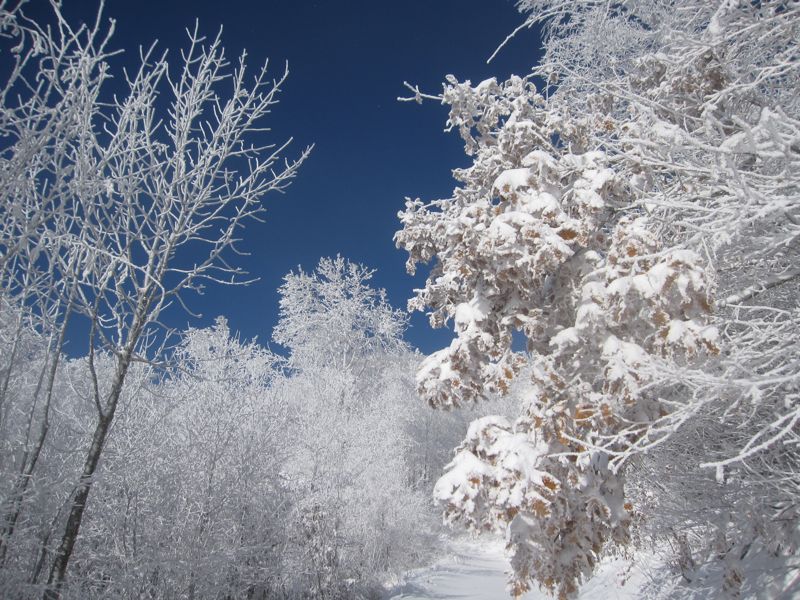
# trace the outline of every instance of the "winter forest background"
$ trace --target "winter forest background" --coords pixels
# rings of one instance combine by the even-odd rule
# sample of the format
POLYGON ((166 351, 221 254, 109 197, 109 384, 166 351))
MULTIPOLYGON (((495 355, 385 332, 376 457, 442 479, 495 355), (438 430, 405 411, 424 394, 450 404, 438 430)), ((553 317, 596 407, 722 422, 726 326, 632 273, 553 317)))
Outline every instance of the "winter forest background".
POLYGON ((312 148, 297 147, 269 132, 288 73, 283 66, 223 53, 223 37, 192 24, 179 48, 146 45, 119 55, 111 13, 73 20, 64 6, 2 1, 0 10, 0 597, 12 599, 170 598, 213 599, 380 598, 401 573, 433 563, 463 527, 505 540, 510 595, 536 590, 572 599, 607 560, 647 564, 649 579, 633 592, 640 598, 789 598, 800 592, 800 336, 800 4, 787 0, 519 0, 519 29, 541 33, 543 49, 530 48, 530 70, 477 83, 447 75, 440 94, 407 82, 405 101, 447 107, 446 129, 460 135, 465 156, 450 198, 406 201, 393 236, 411 274, 421 269, 407 308, 427 314, 432 327, 453 331, 440 351, 423 354, 406 340, 409 316, 372 283, 373 269, 340 256, 322 257, 314 269, 289 271, 279 288, 279 315, 269 342, 244 339, 223 316, 204 327, 193 304, 204 289, 225 289, 214 314, 236 314, 238 286, 249 283, 239 248, 270 202, 302 173, 312 148), (176 329, 175 313, 196 324, 176 329))

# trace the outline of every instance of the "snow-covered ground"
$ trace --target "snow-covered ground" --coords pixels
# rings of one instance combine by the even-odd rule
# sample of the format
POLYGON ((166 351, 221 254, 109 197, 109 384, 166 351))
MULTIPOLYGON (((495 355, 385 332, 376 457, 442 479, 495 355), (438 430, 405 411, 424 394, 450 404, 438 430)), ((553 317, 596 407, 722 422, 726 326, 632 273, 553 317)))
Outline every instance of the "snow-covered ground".
MULTIPOLYGON (((409 572, 402 582, 395 586, 386 596, 386 600, 426 600, 430 599, 445 600, 474 600, 501 599, 509 597, 505 589, 505 574, 506 562, 503 556, 503 545, 500 540, 484 539, 471 540, 462 538, 450 542, 447 556, 433 566, 409 572)), ((526 600, 547 597, 541 594, 531 593, 525 596, 526 600)))
MULTIPOLYGON (((486 537, 477 539, 457 539, 449 543, 448 555, 433 566, 410 572, 386 594, 385 600, 502 600, 510 597, 505 588, 505 571, 507 564, 503 554, 503 542, 486 537)), ((639 587, 645 576, 634 569, 628 569, 626 563, 616 562, 600 566, 596 576, 584 585, 580 595, 580 599, 629 600, 639 598, 639 587)), ((537 590, 523 596, 524 600, 550 600, 549 596, 537 590)))

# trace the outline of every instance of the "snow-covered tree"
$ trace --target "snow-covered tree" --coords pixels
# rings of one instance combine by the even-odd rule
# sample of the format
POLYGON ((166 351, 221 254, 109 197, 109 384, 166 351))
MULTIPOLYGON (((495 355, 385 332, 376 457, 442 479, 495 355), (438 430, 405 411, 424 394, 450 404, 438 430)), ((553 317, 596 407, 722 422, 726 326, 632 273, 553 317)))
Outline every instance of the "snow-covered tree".
POLYGON ((286 570, 296 572, 295 587, 315 598, 351 598, 380 583, 380 576, 417 562, 431 544, 428 536, 433 519, 425 492, 414 484, 411 460, 415 441, 406 425, 413 417, 415 399, 413 373, 418 360, 401 338, 407 318, 388 304, 384 291, 369 286, 373 271, 339 257, 322 259, 314 272, 288 273, 281 288, 281 316, 272 338, 289 349, 289 377, 279 385, 293 416, 288 427, 293 442, 283 469, 294 502, 291 529, 292 546, 285 552, 286 570))
POLYGON ((384 290, 376 290, 368 285, 374 271, 338 256, 334 259, 322 258, 314 272, 307 274, 301 270, 287 275, 280 289, 280 318, 273 333, 273 340, 289 349, 291 366, 300 370, 325 366, 345 370, 356 364, 365 369, 361 363, 370 356, 379 357, 382 352, 397 352, 407 349, 401 337, 406 325, 406 319, 401 311, 392 308, 389 304, 384 290))
MULTIPOLYGON (((87 506, 91 488, 132 363, 153 359, 147 354, 164 307, 184 303, 187 291, 198 290, 207 282, 230 283, 242 281, 240 269, 228 262, 242 225, 262 211, 261 197, 288 185, 306 154, 292 164, 281 160, 286 144, 276 146, 263 138, 263 124, 287 75, 285 71, 273 81, 265 65, 253 75, 246 69, 244 55, 232 69, 218 37, 209 40, 190 30, 188 44, 175 66, 153 47, 141 51, 139 68, 119 73, 114 94, 107 89, 115 63, 108 44, 114 24, 104 24, 99 13, 95 23, 73 27, 64 17, 58 3, 53 2, 53 22, 49 27, 29 20, 20 8, 9 8, 5 2, 0 7, 3 47, 12 64, 2 84, 1 145, 0 280, 3 294, 50 328, 43 333, 53 339, 53 356, 57 357, 68 317, 77 315, 88 322, 90 401, 95 410, 92 437, 67 511, 55 520, 63 530, 58 544, 49 555, 48 596, 59 595, 87 506), (107 355, 115 361, 114 375, 107 389, 97 374, 99 357, 107 355)), ((13 497, 5 512, 4 537, 11 535, 17 502, 13 497)), ((35 453, 46 441, 48 412, 45 408, 35 453)), ((27 467, 19 474, 27 482, 27 467)), ((53 394, 45 392, 46 407, 53 394)))
POLYGON ((285 434, 287 414, 284 402, 270 388, 278 376, 281 359, 252 341, 244 343, 231 333, 223 317, 210 328, 188 330, 171 362, 175 367, 139 401, 122 406, 95 488, 97 508, 87 515, 81 546, 76 551, 74 562, 83 597, 132 597, 144 590, 153 597, 215 598, 228 594, 240 598, 254 591, 280 588, 280 554, 285 538, 281 466, 290 441, 285 434), (97 572, 107 573, 105 580, 98 581, 97 572))
MULTIPOLYGON (((649 518, 645 507, 632 504, 623 487, 632 461, 646 450, 657 460, 659 448, 681 447, 681 436, 699 428, 710 440, 687 460, 703 488, 708 499, 735 473, 734 480, 773 482, 772 508, 762 504, 763 523, 791 511, 797 500, 796 439, 800 407, 797 402, 797 313, 798 161, 798 7, 790 2, 522 1, 519 8, 530 13, 526 25, 544 23, 547 33, 544 58, 529 76, 473 84, 449 77, 440 100, 450 106, 449 129, 458 129, 473 164, 453 172, 459 184, 451 198, 426 204, 409 199, 396 240, 410 255, 408 267, 435 259, 426 284, 409 306, 430 312, 433 327, 454 321, 456 340, 426 360, 418 375, 418 390, 434 406, 452 408, 507 389, 526 363, 530 386, 527 408, 514 420, 487 418, 475 422, 434 492, 450 520, 506 532, 512 568, 510 590, 516 595, 534 583, 571 597, 609 547, 628 543, 632 522, 649 518), (527 356, 510 350, 515 330, 527 337, 527 356)), ((731 556, 766 536, 732 525, 720 556, 731 556)), ((780 532, 779 553, 792 552, 796 526, 780 532)), ((743 578, 734 565, 727 571, 725 588, 733 594, 743 578)), ((754 485, 735 486, 742 499, 754 496, 754 485)))

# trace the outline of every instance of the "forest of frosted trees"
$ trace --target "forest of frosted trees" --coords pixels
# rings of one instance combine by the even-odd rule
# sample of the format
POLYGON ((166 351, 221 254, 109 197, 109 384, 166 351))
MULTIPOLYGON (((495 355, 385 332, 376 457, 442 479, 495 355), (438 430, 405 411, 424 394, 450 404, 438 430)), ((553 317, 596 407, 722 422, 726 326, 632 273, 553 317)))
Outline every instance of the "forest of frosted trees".
POLYGON ((409 84, 409 101, 441 103, 450 108, 446 127, 462 136, 468 166, 452 171, 457 185, 449 199, 407 199, 394 239, 412 273, 422 264, 426 278, 407 306, 455 332, 451 344, 425 358, 404 340, 408 317, 371 284, 372 269, 338 256, 285 274, 271 346, 243 339, 220 316, 211 327, 174 331, 166 325, 168 310, 193 315, 190 298, 204 287, 247 284, 236 254, 248 222, 262 217, 263 200, 301 176, 309 152, 263 136, 288 73, 226 56, 220 39, 191 28, 181 53, 144 48, 136 69, 116 70, 113 22, 71 23, 54 2, 48 24, 31 19, 19 3, 0 0, 0 597, 11 599, 177 598, 214 599, 382 598, 388 578, 435 561, 458 528, 505 539, 510 596, 536 591, 571 599, 609 557, 658 562, 641 598, 788 598, 800 588, 800 82, 800 3, 786 0, 518 0, 523 28, 542 28, 545 53, 530 72, 474 84, 448 75, 440 95, 409 84), (81 357, 65 352, 80 338, 81 357))

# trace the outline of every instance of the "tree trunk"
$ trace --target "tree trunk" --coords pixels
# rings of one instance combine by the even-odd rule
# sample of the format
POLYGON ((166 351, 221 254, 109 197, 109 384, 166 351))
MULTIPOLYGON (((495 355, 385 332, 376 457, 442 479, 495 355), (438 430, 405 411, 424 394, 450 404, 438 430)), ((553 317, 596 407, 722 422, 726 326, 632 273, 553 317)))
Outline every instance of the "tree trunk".
POLYGON ((75 543, 77 539, 93 482, 93 478, 111 426, 130 362, 132 351, 130 347, 119 359, 115 380, 110 391, 105 411, 101 412, 78 485, 70 509, 63 536, 50 571, 47 587, 43 596, 44 600, 57 600, 60 596, 60 591, 66 576, 67 569, 75 543))

